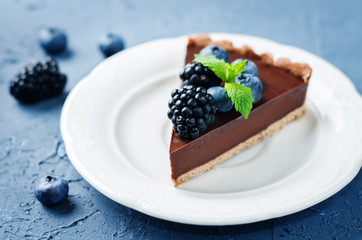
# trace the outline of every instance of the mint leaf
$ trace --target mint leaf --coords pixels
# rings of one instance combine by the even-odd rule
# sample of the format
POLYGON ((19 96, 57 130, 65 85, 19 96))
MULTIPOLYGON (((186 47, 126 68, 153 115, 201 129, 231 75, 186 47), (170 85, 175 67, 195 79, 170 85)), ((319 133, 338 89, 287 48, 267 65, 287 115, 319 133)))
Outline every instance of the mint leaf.
POLYGON ((208 68, 215 73, 215 75, 225 82, 225 90, 232 101, 237 112, 239 112, 247 119, 252 107, 252 101, 253 101, 251 89, 247 87, 234 83, 235 78, 243 72, 247 60, 231 65, 223 60, 219 59, 212 55, 202 55, 194 54, 195 58, 192 62, 197 62, 208 68))
POLYGON ((228 95, 231 99, 233 104, 234 104, 235 109, 243 115, 246 120, 252 108, 252 101, 253 101, 251 89, 249 88, 233 82, 232 83, 226 82, 224 88, 228 95))
POLYGON ((233 74, 231 77, 232 79, 233 82, 238 75, 239 75, 244 71, 244 67, 245 67, 247 61, 246 60, 235 64, 231 66, 233 74))
POLYGON ((222 81, 227 82, 234 82, 235 78, 240 74, 243 72, 245 64, 246 64, 246 60, 235 64, 233 65, 228 64, 230 63, 224 63, 226 62, 222 59, 218 59, 213 55, 204 55, 194 54, 195 58, 192 62, 198 62, 207 67, 212 71, 216 74, 215 75, 222 79, 222 81))
POLYGON ((227 68, 224 60, 221 60, 217 58, 213 55, 204 55, 194 54, 195 58, 193 61, 193 62, 197 62, 207 67, 212 71, 216 74, 215 75, 224 81, 226 81, 227 68))

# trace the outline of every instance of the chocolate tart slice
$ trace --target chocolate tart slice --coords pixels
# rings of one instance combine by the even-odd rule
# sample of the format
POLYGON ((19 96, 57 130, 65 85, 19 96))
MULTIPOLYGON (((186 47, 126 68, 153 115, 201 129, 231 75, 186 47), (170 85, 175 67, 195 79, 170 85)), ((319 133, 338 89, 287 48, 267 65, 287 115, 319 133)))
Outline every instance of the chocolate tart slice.
POLYGON ((255 104, 247 120, 233 109, 225 114, 217 113, 215 116, 215 121, 197 138, 193 140, 184 140, 180 138, 178 134, 173 131, 170 144, 170 151, 171 177, 174 184, 176 186, 211 169, 229 158, 254 145, 269 136, 277 132, 285 125, 303 116, 305 112, 305 101, 308 84, 312 71, 308 64, 293 63, 288 59, 279 59, 275 62, 269 54, 256 54, 252 49, 247 46, 239 48, 234 47, 232 43, 228 41, 223 41, 213 42, 208 35, 201 34, 194 37, 190 37, 188 43, 185 64, 191 62, 194 58, 194 54, 198 53, 204 47, 211 44, 221 47, 227 51, 231 62, 238 58, 244 58, 252 60, 257 66, 259 72, 258 76, 262 82, 264 89, 261 100, 255 104))

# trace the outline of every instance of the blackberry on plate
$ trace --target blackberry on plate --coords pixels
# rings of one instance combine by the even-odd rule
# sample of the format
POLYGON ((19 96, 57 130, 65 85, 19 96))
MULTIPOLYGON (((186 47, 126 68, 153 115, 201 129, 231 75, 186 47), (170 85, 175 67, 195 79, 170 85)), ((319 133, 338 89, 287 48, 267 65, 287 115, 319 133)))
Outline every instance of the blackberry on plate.
POLYGON ((184 87, 185 86, 190 85, 199 86, 207 88, 214 86, 219 86, 221 83, 221 79, 216 76, 213 71, 199 63, 195 62, 196 63, 189 63, 181 70, 180 75, 179 75, 182 81, 184 87))
POLYGON ((10 93, 16 98, 20 101, 24 103, 32 103, 59 95, 63 90, 66 82, 67 76, 59 72, 59 68, 57 62, 53 59, 49 59, 44 62, 38 62, 31 65, 26 66, 23 70, 12 79, 10 83, 10 93))
POLYGON ((168 103, 169 108, 168 113, 168 117, 172 122, 174 131, 179 134, 182 139, 194 139, 198 137, 201 132, 205 131, 208 126, 214 121, 215 117, 215 113, 217 109, 214 103, 214 99, 212 95, 208 94, 204 87, 197 87, 193 85, 189 85, 179 89, 174 89, 171 93, 171 98, 168 103))

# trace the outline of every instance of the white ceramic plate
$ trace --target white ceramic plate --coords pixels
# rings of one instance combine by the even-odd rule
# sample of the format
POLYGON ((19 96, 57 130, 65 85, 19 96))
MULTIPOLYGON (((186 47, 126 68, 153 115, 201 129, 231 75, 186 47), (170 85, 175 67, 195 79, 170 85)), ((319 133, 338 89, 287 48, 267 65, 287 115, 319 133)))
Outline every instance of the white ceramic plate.
POLYGON ((214 169, 176 188, 171 184, 168 153, 171 125, 166 115, 171 90, 179 85, 178 75, 184 60, 187 37, 157 40, 128 49, 102 62, 72 90, 64 106, 61 117, 61 131, 68 155, 74 166, 87 181, 103 194, 117 202, 158 218, 184 223, 206 225, 223 225, 249 223, 294 213, 318 203, 332 195, 345 186, 357 173, 361 166, 362 152, 360 147, 362 143, 362 99, 348 78, 336 68, 313 54, 294 47, 282 45, 265 39, 242 35, 217 33, 210 36, 216 40, 229 39, 237 46, 248 44, 258 52, 270 52, 275 58, 288 56, 292 61, 309 63, 313 70, 307 97, 307 111, 306 116, 286 126, 282 131, 220 165, 214 169))

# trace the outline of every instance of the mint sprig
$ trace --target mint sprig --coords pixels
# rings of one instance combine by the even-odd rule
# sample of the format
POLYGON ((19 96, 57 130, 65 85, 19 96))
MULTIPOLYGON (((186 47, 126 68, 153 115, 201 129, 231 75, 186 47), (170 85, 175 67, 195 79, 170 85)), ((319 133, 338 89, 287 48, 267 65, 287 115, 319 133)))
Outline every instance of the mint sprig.
POLYGON ((214 72, 216 76, 217 76, 225 82, 234 82, 235 77, 236 77, 243 72, 246 62, 247 61, 244 61, 237 63, 233 65, 226 63, 223 59, 219 59, 217 58, 213 55, 202 55, 196 54, 194 55, 195 59, 194 58, 193 62, 198 62, 207 67, 212 71, 214 72))
POLYGON ((221 60, 212 55, 203 55, 195 54, 194 57, 196 58, 192 61, 194 62, 198 62, 207 67, 212 71, 214 72, 216 76, 217 76, 224 81, 225 81, 227 77, 226 75, 227 73, 227 69, 226 64, 224 60, 221 60))
POLYGON ((235 78, 243 72, 247 60, 232 65, 227 63, 223 60, 219 59, 212 55, 202 55, 194 54, 195 58, 192 62, 197 62, 208 68, 215 73, 215 75, 225 82, 224 88, 229 97, 230 97, 236 111, 240 112, 246 120, 252 108, 252 101, 253 101, 251 89, 236 83, 234 83, 235 78))
POLYGON ((234 106, 235 110, 239 112, 243 115, 246 120, 252 108, 252 101, 253 101, 251 89, 242 85, 233 82, 233 83, 226 82, 224 87, 234 106))

